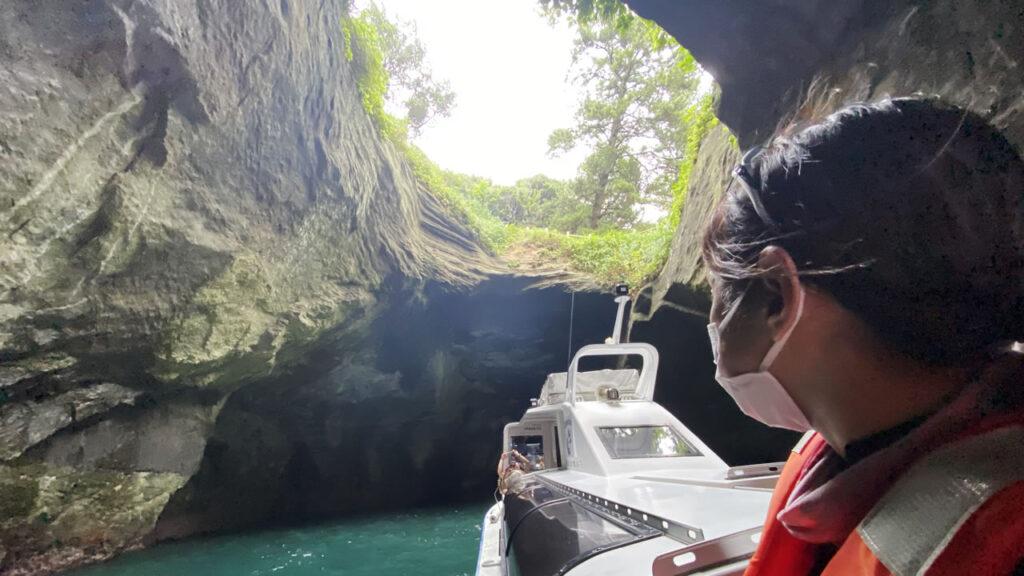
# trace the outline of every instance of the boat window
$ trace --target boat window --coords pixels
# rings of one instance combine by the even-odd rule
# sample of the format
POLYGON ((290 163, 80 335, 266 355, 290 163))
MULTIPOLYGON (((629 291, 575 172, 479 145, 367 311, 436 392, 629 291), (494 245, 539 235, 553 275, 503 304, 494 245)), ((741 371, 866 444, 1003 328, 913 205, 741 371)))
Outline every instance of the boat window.
POLYGON ((552 464, 545 461, 545 454, 543 436, 539 435, 533 436, 510 436, 510 449, 518 452, 529 461, 530 465, 531 471, 540 470, 552 464))
POLYGON ((559 435, 559 430, 558 426, 554 426, 554 436, 555 446, 554 450, 555 466, 558 468, 562 468, 561 453, 559 435))
POLYGON ((597 433, 608 452, 614 459, 629 458, 673 457, 682 456, 701 456, 700 452, 673 429, 669 426, 627 426, 623 427, 597 427, 597 433))

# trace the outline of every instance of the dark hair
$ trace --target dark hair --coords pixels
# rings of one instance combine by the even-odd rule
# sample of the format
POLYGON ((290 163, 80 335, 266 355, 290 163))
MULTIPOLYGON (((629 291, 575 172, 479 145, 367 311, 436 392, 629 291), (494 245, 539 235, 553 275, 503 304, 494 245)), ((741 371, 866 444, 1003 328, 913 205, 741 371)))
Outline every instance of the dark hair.
POLYGON ((1024 339, 1024 163, 1008 141, 976 114, 925 99, 898 99, 846 107, 818 124, 781 133, 762 149, 748 154, 711 218, 703 238, 703 256, 708 269, 726 285, 726 300, 732 300, 743 282, 768 274, 754 266, 763 247, 777 244, 791 255, 804 281, 821 288, 869 325, 879 338, 902 353, 932 366, 947 366, 967 361, 1001 344, 1024 339))

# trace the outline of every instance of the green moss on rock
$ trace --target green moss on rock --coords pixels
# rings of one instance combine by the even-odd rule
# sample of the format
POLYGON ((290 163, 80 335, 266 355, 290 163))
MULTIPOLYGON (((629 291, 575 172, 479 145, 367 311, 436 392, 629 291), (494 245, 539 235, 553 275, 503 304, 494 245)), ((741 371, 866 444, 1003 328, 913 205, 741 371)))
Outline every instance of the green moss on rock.
POLYGON ((39 464, 17 467, 0 466, 0 540, 16 550, 19 562, 54 548, 98 550, 110 553, 135 546, 151 531, 170 496, 184 484, 186 477, 172 473, 136 472, 129 473, 103 470, 85 471, 39 464))
POLYGON ((37 483, 28 475, 15 472, 11 474, 4 474, 0 471, 0 518, 27 517, 33 508, 35 499, 38 493, 37 483))

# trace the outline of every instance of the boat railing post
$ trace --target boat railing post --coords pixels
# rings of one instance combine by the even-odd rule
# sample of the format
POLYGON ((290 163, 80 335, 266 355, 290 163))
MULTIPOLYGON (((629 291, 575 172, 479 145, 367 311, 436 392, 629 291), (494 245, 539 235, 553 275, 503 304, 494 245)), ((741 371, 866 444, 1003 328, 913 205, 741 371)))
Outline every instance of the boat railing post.
POLYGON ((578 362, 582 349, 580 350, 570 363, 566 376, 566 393, 567 399, 570 405, 575 405, 575 374, 578 368, 578 362))
POLYGON ((618 305, 618 308, 612 338, 612 344, 617 344, 621 343, 621 334, 623 323, 625 308, 626 303, 630 301, 628 290, 628 286, 624 284, 620 284, 615 287, 616 296, 615 301, 618 305))

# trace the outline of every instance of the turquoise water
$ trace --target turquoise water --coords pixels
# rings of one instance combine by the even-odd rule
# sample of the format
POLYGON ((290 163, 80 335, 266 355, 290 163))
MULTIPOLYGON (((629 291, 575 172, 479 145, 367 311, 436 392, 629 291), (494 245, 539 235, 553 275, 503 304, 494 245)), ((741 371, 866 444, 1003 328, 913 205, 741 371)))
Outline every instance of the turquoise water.
POLYGON ((164 545, 123 556, 109 563, 71 572, 73 576, 280 576, 317 575, 352 576, 413 575, 436 576, 474 575, 480 535, 479 525, 490 504, 483 503, 451 509, 433 509, 355 519, 309 527, 212 538, 164 545))

